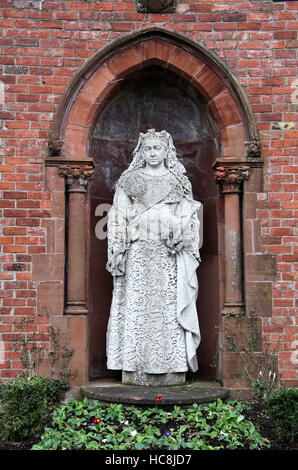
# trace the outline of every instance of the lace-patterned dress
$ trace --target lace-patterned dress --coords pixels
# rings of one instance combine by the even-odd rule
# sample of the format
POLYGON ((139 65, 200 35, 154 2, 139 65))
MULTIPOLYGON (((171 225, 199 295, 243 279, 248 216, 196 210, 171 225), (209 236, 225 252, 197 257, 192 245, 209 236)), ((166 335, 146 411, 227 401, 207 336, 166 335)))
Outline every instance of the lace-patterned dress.
POLYGON ((107 333, 107 369, 138 371, 154 374, 184 372, 189 369, 197 371, 196 350, 200 341, 200 334, 195 304, 198 292, 196 272, 200 260, 199 249, 199 222, 196 210, 201 204, 193 200, 192 194, 185 195, 182 184, 170 172, 158 177, 146 174, 141 168, 133 171, 118 181, 112 207, 109 213, 108 224, 108 259, 107 268, 113 276, 114 288, 107 333), (184 247, 179 253, 173 252, 166 246, 166 241, 183 239, 184 247))

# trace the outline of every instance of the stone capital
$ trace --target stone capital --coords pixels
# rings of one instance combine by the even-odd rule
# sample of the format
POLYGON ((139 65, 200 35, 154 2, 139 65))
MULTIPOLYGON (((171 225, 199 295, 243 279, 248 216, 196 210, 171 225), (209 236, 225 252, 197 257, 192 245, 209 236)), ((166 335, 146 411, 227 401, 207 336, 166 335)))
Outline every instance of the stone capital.
POLYGON ((86 190, 89 179, 93 177, 94 170, 93 167, 88 164, 65 164, 67 165, 62 165, 58 167, 58 172, 60 176, 65 177, 68 192, 86 192, 86 190))
POLYGON ((227 166, 218 164, 214 169, 214 177, 216 182, 223 185, 223 192, 240 192, 240 183, 245 180, 249 179, 249 167, 244 165, 231 165, 227 166))

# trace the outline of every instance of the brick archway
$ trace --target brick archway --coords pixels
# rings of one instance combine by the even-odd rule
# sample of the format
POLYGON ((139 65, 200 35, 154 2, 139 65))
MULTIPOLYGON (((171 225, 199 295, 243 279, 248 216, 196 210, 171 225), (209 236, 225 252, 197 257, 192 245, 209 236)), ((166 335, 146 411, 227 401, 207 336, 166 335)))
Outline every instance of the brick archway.
MULTIPOLYGON (((253 195, 262 188, 262 163, 255 121, 245 94, 224 63, 203 45, 193 42, 179 34, 155 28, 126 36, 116 41, 90 59, 72 81, 58 108, 50 140, 50 150, 52 155, 47 158, 46 164, 50 172, 55 167, 59 168, 58 175, 65 176, 68 189, 68 255, 66 277, 66 307, 64 313, 74 337, 78 336, 78 329, 84 330, 84 338, 78 339, 79 349, 75 360, 80 366, 80 373, 74 384, 81 385, 88 380, 88 330, 86 300, 87 293, 85 247, 86 186, 93 169, 93 163, 89 156, 89 141, 99 113, 107 98, 121 80, 138 70, 153 64, 166 68, 185 78, 203 96, 218 128, 221 145, 217 159, 214 165, 216 181, 223 186, 223 204, 220 216, 222 273, 221 277, 223 313, 230 309, 238 311, 253 289, 249 284, 254 271, 258 272, 257 258, 261 264, 260 256, 251 261, 250 239, 256 236, 258 228, 256 223, 256 232, 241 234, 241 226, 245 224, 242 215, 253 218, 248 214, 253 195), (242 213, 240 194, 244 180, 243 207, 242 213), (226 256, 224 244, 231 244, 232 248, 226 256), (242 283, 242 270, 244 270, 244 289, 242 283), (254 177, 247 181, 249 174, 254 177), (75 261, 70 261, 72 254, 75 261)), ((225 385, 239 387, 246 386, 237 357, 221 349, 219 377, 225 385)), ((57 176, 51 172, 51 177, 61 179, 57 176)))

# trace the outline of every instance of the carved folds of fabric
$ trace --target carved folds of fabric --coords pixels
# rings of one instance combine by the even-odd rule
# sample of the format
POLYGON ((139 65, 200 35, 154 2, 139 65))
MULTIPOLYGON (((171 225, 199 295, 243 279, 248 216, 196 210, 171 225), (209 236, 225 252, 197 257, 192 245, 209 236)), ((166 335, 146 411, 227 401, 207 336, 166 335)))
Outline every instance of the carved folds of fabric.
POLYGON ((121 188, 117 188, 115 194, 113 204, 109 212, 107 228, 108 228, 108 260, 106 268, 113 276, 121 276, 125 274, 125 265, 127 253, 127 249, 129 245, 127 235, 127 219, 129 208, 133 205, 130 199, 127 195, 121 188))
POLYGON ((108 328, 107 345, 108 369, 137 370, 153 374, 172 372, 183 372, 188 371, 185 347, 184 331, 177 321, 176 303, 177 287, 177 269, 175 257, 169 255, 165 247, 160 241, 148 240, 136 240, 130 247, 127 260, 127 270, 125 278, 119 277, 114 278, 114 291, 108 328))

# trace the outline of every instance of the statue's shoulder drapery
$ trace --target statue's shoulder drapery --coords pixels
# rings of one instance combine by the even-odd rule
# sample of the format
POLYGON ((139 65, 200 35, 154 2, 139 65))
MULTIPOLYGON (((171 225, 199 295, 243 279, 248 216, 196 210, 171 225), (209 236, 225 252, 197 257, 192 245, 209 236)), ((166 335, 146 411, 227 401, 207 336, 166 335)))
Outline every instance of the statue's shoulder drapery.
POLYGON ((138 169, 127 172, 125 170, 117 182, 117 186, 121 187, 126 193, 129 196, 134 200, 138 199, 147 191, 148 187, 148 183, 145 177, 140 173, 139 169, 138 169))

